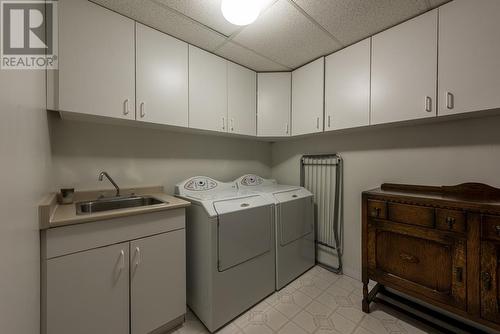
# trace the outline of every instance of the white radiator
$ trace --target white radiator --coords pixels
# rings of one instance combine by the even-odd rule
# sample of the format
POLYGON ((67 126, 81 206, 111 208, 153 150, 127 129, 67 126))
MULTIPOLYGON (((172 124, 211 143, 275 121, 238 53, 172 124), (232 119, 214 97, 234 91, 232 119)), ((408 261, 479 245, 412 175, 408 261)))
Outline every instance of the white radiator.
POLYGON ((342 272, 343 227, 342 192, 343 169, 342 158, 337 154, 329 154, 327 155, 304 155, 301 159, 301 185, 306 188, 314 194, 315 202, 315 221, 317 257, 317 262, 336 272, 342 272))

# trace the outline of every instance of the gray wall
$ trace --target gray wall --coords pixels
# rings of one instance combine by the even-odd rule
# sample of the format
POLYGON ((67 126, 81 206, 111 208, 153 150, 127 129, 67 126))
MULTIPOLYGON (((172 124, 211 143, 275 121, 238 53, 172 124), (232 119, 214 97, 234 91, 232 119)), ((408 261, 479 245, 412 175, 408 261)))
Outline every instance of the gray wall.
POLYGON ((372 129, 364 129, 336 134, 327 134, 284 142, 273 143, 272 151, 273 161, 272 176, 283 183, 299 184, 299 159, 302 154, 340 152, 344 160, 345 204, 345 262, 346 273, 360 278, 361 264, 361 192, 379 186, 384 182, 396 182, 413 184, 448 185, 471 181, 487 183, 496 186, 500 186, 500 116, 478 119, 458 120, 422 125, 409 125, 397 127, 384 127, 372 129))
POLYGON ((126 187, 163 185, 167 193, 173 193, 175 184, 189 177, 197 175, 206 175, 222 181, 231 181, 244 173, 256 173, 269 178, 271 171, 271 144, 253 140, 206 135, 199 135, 153 129, 62 120, 56 117, 50 117, 51 140, 54 168, 54 188, 73 187, 80 189, 99 189, 112 187, 109 183, 99 183, 97 177, 100 171, 106 170, 120 186, 126 187))
POLYGON ((39 238, 37 206, 42 196, 46 195, 50 186, 50 150, 45 101, 45 71, 25 70, 16 70, 6 71, 2 70, 0 74, 0 109, 1 113, 0 130, 0 161, 1 165, 0 182, 2 186, 0 194, 0 251, 2 262, 0 272, 0 333, 32 334, 39 333, 40 282, 39 277, 39 238))

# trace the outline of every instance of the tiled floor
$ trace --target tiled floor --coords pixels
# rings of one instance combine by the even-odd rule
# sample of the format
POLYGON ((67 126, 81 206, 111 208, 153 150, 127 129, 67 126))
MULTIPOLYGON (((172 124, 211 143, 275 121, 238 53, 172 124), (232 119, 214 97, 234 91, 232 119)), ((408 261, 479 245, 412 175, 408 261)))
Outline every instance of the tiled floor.
MULTIPOLYGON (((221 334, 266 334, 270 333, 287 334, 306 334, 310 333, 319 334, 371 334, 438 333, 382 305, 371 304, 371 313, 367 315, 361 311, 362 283, 345 275, 336 275, 320 267, 316 266, 279 292, 272 295, 217 332, 221 334)), ((174 334, 192 334, 209 333, 193 313, 189 312, 184 326, 176 330, 174 334)))

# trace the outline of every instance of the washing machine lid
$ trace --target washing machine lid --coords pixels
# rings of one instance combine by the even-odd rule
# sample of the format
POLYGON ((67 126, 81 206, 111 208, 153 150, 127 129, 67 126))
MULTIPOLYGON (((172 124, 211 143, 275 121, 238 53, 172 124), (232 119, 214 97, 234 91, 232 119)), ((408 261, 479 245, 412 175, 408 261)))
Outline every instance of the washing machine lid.
POLYGON ((251 174, 246 174, 235 180, 235 184, 242 193, 262 193, 271 195, 273 199, 277 203, 304 197, 311 196, 313 194, 303 187, 299 186, 278 184, 275 179, 265 179, 257 175, 251 174))
POLYGON ((274 203, 267 199, 263 196, 255 194, 256 195, 243 195, 242 197, 234 198, 230 198, 221 200, 217 200, 213 202, 213 206, 217 214, 221 215, 233 212, 253 209, 259 207, 272 205, 274 203))

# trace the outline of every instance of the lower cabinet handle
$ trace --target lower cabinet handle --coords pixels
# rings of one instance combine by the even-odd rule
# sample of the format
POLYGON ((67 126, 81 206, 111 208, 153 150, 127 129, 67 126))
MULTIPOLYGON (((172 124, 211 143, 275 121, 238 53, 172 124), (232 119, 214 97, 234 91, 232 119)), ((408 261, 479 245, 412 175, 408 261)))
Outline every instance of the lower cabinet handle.
POLYGON ((498 236, 500 236, 500 225, 496 225, 495 228, 495 230, 498 236))
POLYGON ((331 117, 332 116, 328 115, 328 128, 332 127, 331 126, 331 117))
POLYGON ((120 252, 119 267, 120 268, 118 268, 120 272, 124 270, 125 268, 125 254, 124 250, 121 250, 120 252))
POLYGON ((316 126, 318 130, 320 127, 320 119, 321 118, 317 117, 317 123, 316 126))
POLYGON ((130 111, 129 110, 129 99, 126 99, 124 102, 124 106, 123 106, 124 108, 123 113, 124 115, 128 115, 130 111))
POLYGON ((233 131, 234 131, 234 120, 232 117, 230 120, 231 126, 230 130, 233 131))
POLYGON ((140 107, 140 117, 143 118, 145 117, 145 102, 141 102, 140 107))
POLYGON ((448 228, 451 230, 456 222, 456 219, 451 217, 447 217, 446 219, 447 225, 448 223, 448 228))
POLYGON ((426 112, 431 112, 432 110, 432 98, 428 96, 426 96, 425 101, 425 108, 426 112))
POLYGON ((136 247, 135 250, 136 256, 135 254, 136 262, 135 260, 135 265, 138 266, 141 264, 142 260, 142 256, 141 251, 139 247, 136 247))
POLYGON ((286 123, 286 134, 289 134, 289 125, 290 124, 286 123))
POLYGON ((378 218, 380 216, 381 210, 380 208, 374 208, 371 213, 372 217, 376 217, 378 218))
POLYGON ((449 109, 453 109, 454 107, 454 96, 451 92, 447 92, 446 94, 447 108, 449 109))
POLYGON ((225 130, 226 129, 225 122, 225 117, 222 117, 222 130, 225 130))

